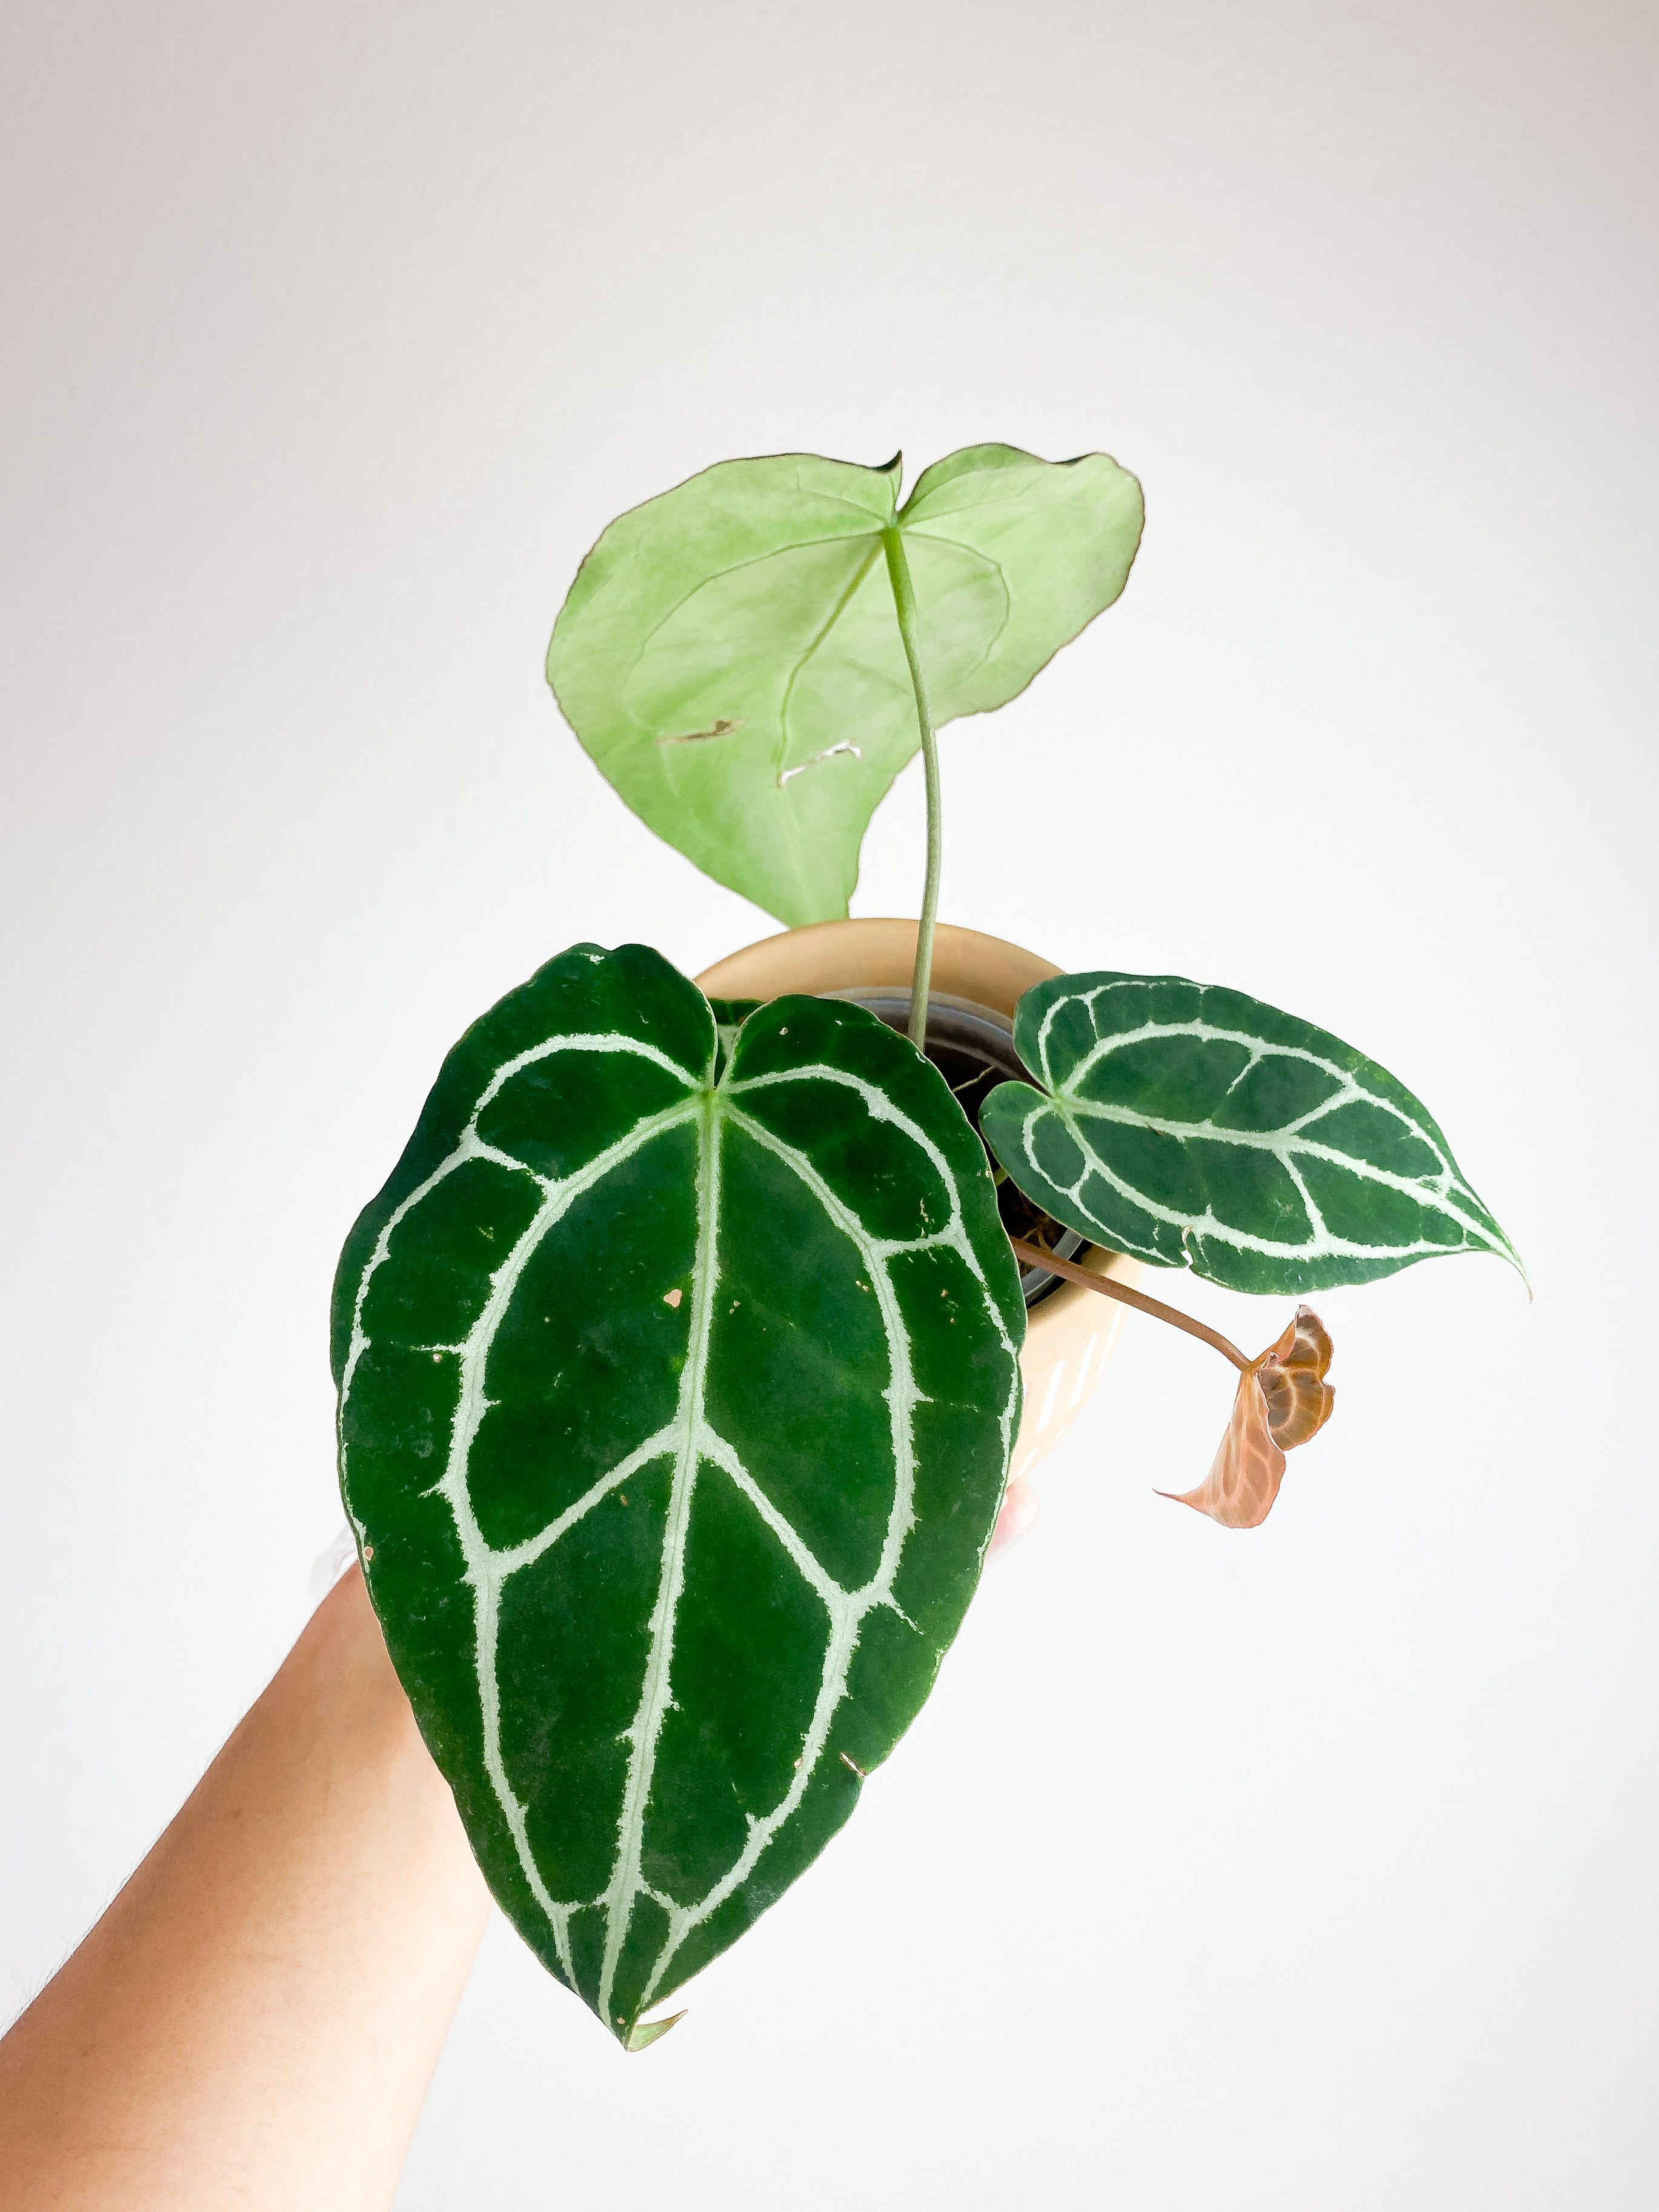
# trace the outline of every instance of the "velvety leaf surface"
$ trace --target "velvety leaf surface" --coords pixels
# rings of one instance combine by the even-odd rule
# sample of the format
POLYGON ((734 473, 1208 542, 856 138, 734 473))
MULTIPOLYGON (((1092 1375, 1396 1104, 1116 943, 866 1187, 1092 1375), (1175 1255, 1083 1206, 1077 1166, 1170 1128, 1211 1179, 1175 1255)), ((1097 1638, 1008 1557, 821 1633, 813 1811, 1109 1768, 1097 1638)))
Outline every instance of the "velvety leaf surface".
POLYGON ((1442 1134, 1421 1103, 1385 1071, 1331 1035, 1242 994, 1174 977, 1095 973, 1055 978, 1026 993, 1017 1011, 1016 1045, 1037 1087, 1012 1081, 998 1087, 981 1109, 981 1130, 1002 1166, 1029 1198, 1093 1241, 1162 1266, 1188 1265, 1212 1280, 1245 1291, 1293 1292, 1378 1278, 1425 1257, 1456 1251, 1488 1250, 1521 1266, 1507 1239, 1459 1170, 1442 1134))
POLYGON ((1003 705, 1121 591, 1139 542, 1143 511, 1137 482, 1103 454, 1053 465, 1005 445, 969 447, 927 469, 899 508, 900 463, 877 470, 799 453, 721 463, 614 520, 585 561, 556 623, 547 665, 550 684, 578 738, 629 805, 658 833, 712 875, 792 926, 844 916, 869 816, 919 744, 915 702, 882 549, 884 530, 902 532, 917 599, 921 656, 936 724, 1003 705))
POLYGON ((348 1240, 335 1291, 342 1486, 390 1651, 495 1896, 544 1960, 635 2048, 650 2038, 640 2014, 730 1943, 815 1857, 921 1705, 974 1589, 1000 1501, 1018 1414, 1024 1305, 981 1148, 937 1072, 868 1012, 841 1003, 787 997, 752 1014, 720 1062, 709 1004, 656 953, 574 947, 491 1010, 450 1053, 403 1160, 348 1240))

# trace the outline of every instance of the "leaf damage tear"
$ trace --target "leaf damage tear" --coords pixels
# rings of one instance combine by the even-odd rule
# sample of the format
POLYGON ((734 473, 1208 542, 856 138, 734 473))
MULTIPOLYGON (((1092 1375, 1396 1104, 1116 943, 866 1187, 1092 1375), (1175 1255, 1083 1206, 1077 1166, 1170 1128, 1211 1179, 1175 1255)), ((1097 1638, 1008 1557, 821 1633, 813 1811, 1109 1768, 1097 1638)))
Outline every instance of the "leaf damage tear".
POLYGON ((813 767, 839 756, 848 756, 861 760, 863 757, 862 748, 850 740, 840 740, 814 755, 809 759, 781 772, 776 780, 779 789, 782 789, 794 778, 813 767))

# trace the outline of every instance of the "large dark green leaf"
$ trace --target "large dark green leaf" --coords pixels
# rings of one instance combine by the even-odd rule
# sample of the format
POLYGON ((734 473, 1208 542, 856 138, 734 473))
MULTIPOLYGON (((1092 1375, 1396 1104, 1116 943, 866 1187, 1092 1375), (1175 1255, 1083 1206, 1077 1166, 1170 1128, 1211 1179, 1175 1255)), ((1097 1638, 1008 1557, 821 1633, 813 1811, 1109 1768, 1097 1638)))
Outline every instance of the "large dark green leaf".
POLYGON ((1521 1265, 1503 1231, 1462 1176, 1435 1122, 1416 1097, 1382 1069, 1331 1035, 1242 994, 1174 977, 1094 973, 1055 978, 1028 991, 1017 1008, 1016 1046, 1039 1086, 1002 1084, 983 1106, 981 1126, 1000 1163, 1029 1198, 1095 1242, 1163 1266, 1182 1266, 1239 1291, 1287 1293, 1376 1279, 1430 1255, 1486 1250, 1521 1265))
POLYGON ((789 997, 751 1015, 717 1075, 714 1015, 697 989, 648 949, 574 948, 493 1008, 451 1052, 397 1172, 351 1232, 336 1283, 335 1328, 342 1485, 389 1649, 495 1893, 537 1952, 626 2042, 649 2039, 640 2014, 731 1942, 814 1858, 921 1705, 975 1583, 1004 1480, 1018 1411, 1023 1302, 981 1148, 937 1072, 867 1012, 840 1003, 789 997))
POLYGON ((935 725, 1003 705, 1122 590, 1139 539, 1143 505, 1135 479, 1100 453, 1053 465, 1006 445, 969 447, 927 469, 900 509, 898 461, 878 470, 799 454, 723 462, 611 522, 584 562, 556 622, 547 661, 549 682, 579 739, 633 810, 704 870, 791 925, 843 916, 856 880, 859 848, 872 812, 919 745, 916 710, 881 541, 884 530, 901 532, 917 600, 920 647, 935 725))

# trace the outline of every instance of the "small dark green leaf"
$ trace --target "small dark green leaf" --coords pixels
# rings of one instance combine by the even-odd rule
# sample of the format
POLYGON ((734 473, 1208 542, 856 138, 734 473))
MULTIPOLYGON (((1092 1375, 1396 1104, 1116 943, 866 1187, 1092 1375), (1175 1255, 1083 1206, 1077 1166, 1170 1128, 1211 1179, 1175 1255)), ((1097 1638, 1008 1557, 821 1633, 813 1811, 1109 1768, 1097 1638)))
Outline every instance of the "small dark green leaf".
POLYGON ((1509 1241, 1462 1175, 1427 1109, 1387 1072, 1329 1034, 1241 994, 1175 977, 1095 973, 1055 978, 1026 993, 1016 1013, 1016 1047, 1039 1087, 1011 1081, 994 1091, 981 1112, 981 1129, 1001 1165, 1030 1199, 1094 1242, 1163 1266, 1188 1266, 1212 1280, 1244 1291, 1297 1292, 1379 1278, 1431 1255, 1489 1250, 1521 1267, 1509 1241))
POLYGON ((495 1895, 533 1948, 631 2049, 652 2039, 641 2014, 730 1943, 815 1857, 922 1703, 975 1586, 1000 1499, 1018 1411, 1023 1303, 981 1147, 936 1071, 870 1014, 842 1003, 788 997, 750 1014, 718 1073, 713 1010, 694 987, 649 950, 574 948, 475 1024, 449 1056, 398 1170, 351 1233, 336 1282, 335 1336, 342 1485, 390 1651, 495 1895))
POLYGON ((915 706, 881 546, 884 529, 902 532, 918 605, 921 652, 936 726, 1006 703, 1121 592, 1139 539, 1143 508, 1136 480, 1103 454, 1053 465, 1006 445, 969 447, 927 469, 900 509, 898 461, 878 470, 799 454, 723 462, 616 520, 586 559, 556 623, 546 671, 563 714, 602 771, 647 824, 711 875, 791 925, 844 916, 869 817, 919 744, 915 706))

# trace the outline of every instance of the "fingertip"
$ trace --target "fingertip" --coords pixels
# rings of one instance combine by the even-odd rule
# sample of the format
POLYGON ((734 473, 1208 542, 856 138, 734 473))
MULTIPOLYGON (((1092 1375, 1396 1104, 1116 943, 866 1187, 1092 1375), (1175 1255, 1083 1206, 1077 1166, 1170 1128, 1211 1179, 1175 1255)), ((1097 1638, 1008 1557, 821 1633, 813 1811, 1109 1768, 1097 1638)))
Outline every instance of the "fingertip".
POLYGON ((1018 1480, 1009 1485, 1000 1507, 989 1547, 992 1556, 1000 1553, 1029 1532, 1040 1513, 1040 1504, 1036 1492, 1030 1485, 1018 1480))

